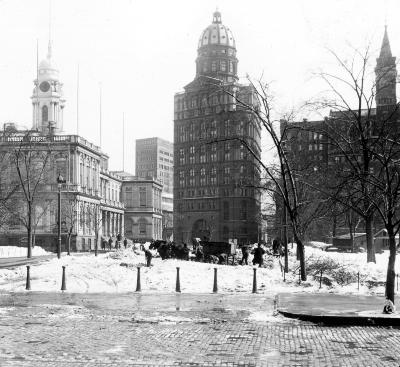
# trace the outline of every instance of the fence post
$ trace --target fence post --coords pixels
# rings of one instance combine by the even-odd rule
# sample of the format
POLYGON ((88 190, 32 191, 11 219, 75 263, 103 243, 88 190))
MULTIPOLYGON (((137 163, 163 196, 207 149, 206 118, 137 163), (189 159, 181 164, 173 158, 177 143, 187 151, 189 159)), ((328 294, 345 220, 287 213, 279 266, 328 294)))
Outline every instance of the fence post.
POLYGON ((301 268, 299 268, 299 284, 301 284, 301 268))
POLYGON ((180 268, 179 267, 175 268, 177 269, 176 286, 176 292, 181 292, 180 285, 180 279, 179 272, 180 268))
POLYGON ((322 279, 323 271, 321 268, 320 275, 320 284, 319 288, 321 289, 322 285, 322 279))
POLYGON ((138 266, 137 269, 137 283, 136 292, 140 292, 141 290, 141 285, 140 270, 140 266, 138 266))
POLYGON ((253 268, 253 286, 252 293, 257 293, 257 280, 256 275, 257 269, 255 268, 253 268))
POLYGON ((26 290, 31 290, 30 275, 30 266, 28 265, 26 266, 27 270, 26 285, 26 290))
POLYGON ((62 281, 61 290, 64 291, 66 290, 66 279, 65 268, 67 267, 63 266, 62 267, 62 281))
POLYGON ((357 274, 358 289, 359 291, 360 281, 360 277, 359 270, 357 274))
POLYGON ((217 279, 217 268, 214 268, 214 280, 213 289, 213 293, 217 293, 218 292, 217 279))

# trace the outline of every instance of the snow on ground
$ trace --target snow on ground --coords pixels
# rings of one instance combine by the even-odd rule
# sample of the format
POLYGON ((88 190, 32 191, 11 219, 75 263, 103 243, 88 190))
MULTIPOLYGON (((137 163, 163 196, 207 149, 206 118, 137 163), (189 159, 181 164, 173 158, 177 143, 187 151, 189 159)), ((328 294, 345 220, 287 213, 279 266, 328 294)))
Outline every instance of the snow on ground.
MULTIPOLYGON (((23 257, 27 256, 27 248, 25 247, 9 246, 0 246, 0 258, 17 257, 23 257)), ((49 253, 42 248, 38 246, 36 246, 32 248, 32 256, 48 255, 49 253)))
MULTIPOLYGON (((66 266, 66 283, 68 292, 131 292, 136 290, 137 274, 137 266, 141 265, 141 284, 142 292, 174 292, 176 281, 176 267, 180 267, 181 292, 210 293, 213 287, 214 268, 218 268, 218 289, 219 293, 242 292, 252 292, 253 265, 231 266, 175 260, 164 260, 153 258, 151 268, 144 267, 145 259, 144 252, 137 249, 128 248, 95 257, 93 253, 71 257, 63 254, 61 259, 56 258, 31 267, 31 290, 36 291, 59 291, 61 287, 62 266, 66 266)), ((299 265, 293 253, 289 257, 289 272, 284 283, 281 268, 283 260, 266 256, 264 268, 257 268, 257 284, 258 292, 323 292, 369 294, 384 293, 383 285, 385 280, 388 252, 377 254, 377 264, 366 264, 366 254, 358 254, 325 252, 315 248, 306 247, 307 265, 309 269, 307 282, 303 282, 299 285, 298 271, 299 265), (319 277, 321 267, 323 271, 323 288, 319 289, 319 277), (360 290, 357 289, 357 276, 360 272, 360 290)), ((0 269, 0 291, 24 291, 26 279, 26 267, 22 266, 14 269, 0 269)), ((400 270, 397 265, 396 273, 400 270)))

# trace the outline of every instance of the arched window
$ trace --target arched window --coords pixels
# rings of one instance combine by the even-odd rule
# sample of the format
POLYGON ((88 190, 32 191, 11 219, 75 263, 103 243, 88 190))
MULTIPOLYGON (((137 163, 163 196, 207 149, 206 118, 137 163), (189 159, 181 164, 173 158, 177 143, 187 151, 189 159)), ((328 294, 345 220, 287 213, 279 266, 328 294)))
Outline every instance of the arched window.
POLYGON ((42 109, 42 122, 48 122, 48 108, 47 106, 43 106, 42 109))

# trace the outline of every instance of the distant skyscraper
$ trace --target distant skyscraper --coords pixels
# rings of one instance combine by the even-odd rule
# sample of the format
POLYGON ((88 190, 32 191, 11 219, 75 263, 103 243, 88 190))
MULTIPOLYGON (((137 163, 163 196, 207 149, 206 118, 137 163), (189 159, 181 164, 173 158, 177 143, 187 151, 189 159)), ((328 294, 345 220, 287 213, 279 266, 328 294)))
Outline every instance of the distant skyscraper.
POLYGON ((136 176, 143 178, 149 177, 159 180, 163 185, 163 191, 170 194, 173 194, 173 144, 170 142, 157 137, 141 139, 136 139, 136 176))
POLYGON ((156 137, 141 139, 136 139, 136 176, 144 179, 151 178, 159 181, 162 185, 162 211, 163 215, 162 236, 165 239, 169 239, 172 234, 173 219, 172 215, 173 209, 173 172, 174 166, 173 147, 172 143, 163 139, 156 137))
POLYGON ((193 238, 209 239, 217 241, 237 240, 239 244, 257 241, 260 220, 260 196, 258 191, 260 174, 259 165, 256 160, 248 151, 244 145, 248 145, 257 156, 261 157, 261 128, 258 120, 250 113, 241 108, 236 99, 252 104, 256 102, 253 89, 238 83, 236 49, 235 41, 231 31, 221 23, 221 13, 216 11, 213 16, 213 22, 201 34, 198 46, 198 56, 196 60, 196 75, 194 80, 184 88, 184 92, 175 94, 174 137, 174 153, 175 159, 174 182, 174 240, 188 242, 193 238))

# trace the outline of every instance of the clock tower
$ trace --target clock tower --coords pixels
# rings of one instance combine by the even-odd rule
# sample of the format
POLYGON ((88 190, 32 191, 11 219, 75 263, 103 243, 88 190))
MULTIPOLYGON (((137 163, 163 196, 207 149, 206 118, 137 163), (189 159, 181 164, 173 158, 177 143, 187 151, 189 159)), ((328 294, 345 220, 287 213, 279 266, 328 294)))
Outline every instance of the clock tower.
POLYGON ((34 81, 34 88, 32 97, 33 113, 33 129, 46 134, 49 133, 61 133, 63 130, 63 110, 65 103, 62 90, 63 85, 59 80, 59 72, 52 59, 52 54, 51 41, 49 41, 48 47, 48 51, 46 59, 42 60, 38 66, 37 77, 34 81))

